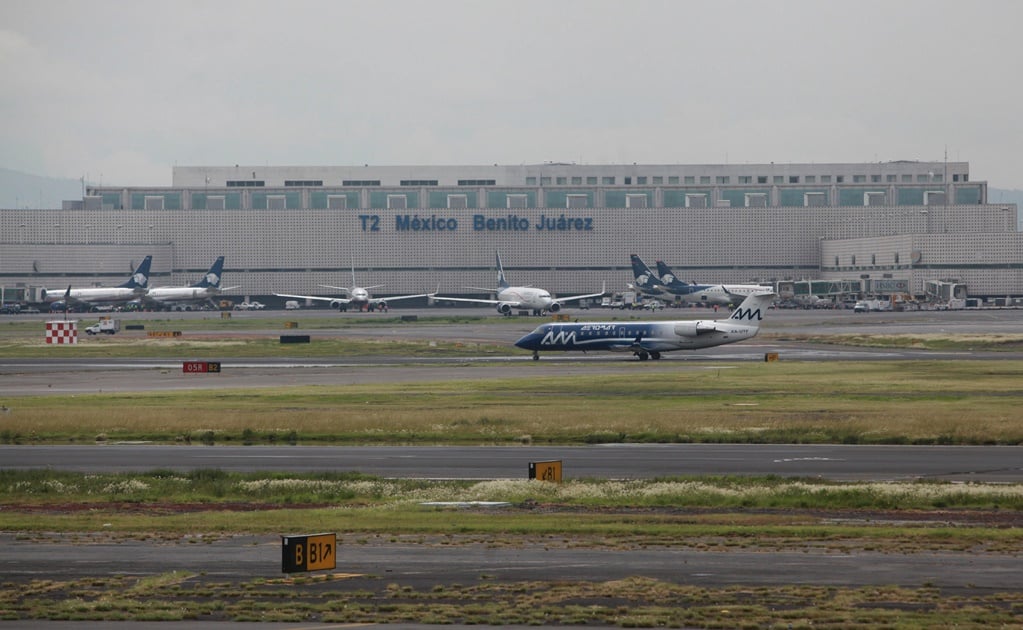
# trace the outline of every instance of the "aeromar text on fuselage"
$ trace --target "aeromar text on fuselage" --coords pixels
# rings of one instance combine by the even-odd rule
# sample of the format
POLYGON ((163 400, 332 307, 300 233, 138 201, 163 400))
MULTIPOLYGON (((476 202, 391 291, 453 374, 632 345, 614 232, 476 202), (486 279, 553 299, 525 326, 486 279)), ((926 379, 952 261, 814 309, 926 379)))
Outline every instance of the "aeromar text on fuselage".
MULTIPOLYGON (((555 231, 559 232, 572 231, 584 232, 593 230, 593 218, 567 215, 552 216, 542 215, 533 222, 528 218, 513 214, 495 218, 477 214, 472 216, 472 231, 497 232, 555 231)), ((434 215, 426 216, 404 214, 394 216, 394 230, 400 232, 451 232, 460 230, 460 224, 457 218, 434 215)), ((380 215, 357 215, 363 232, 377 232, 383 230, 385 223, 380 215)))

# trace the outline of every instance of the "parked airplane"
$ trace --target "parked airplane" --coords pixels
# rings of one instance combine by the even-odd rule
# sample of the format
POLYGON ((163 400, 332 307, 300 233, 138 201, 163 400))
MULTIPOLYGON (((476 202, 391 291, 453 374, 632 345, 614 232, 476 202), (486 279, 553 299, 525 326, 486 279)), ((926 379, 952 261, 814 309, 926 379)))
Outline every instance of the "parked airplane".
POLYGON ((646 295, 657 296, 667 293, 667 289, 659 284, 660 279, 658 275, 650 269, 638 255, 634 254, 630 256, 634 278, 634 283, 628 285, 629 287, 646 295))
POLYGON ((46 302, 51 303, 51 309, 55 308, 55 303, 62 302, 67 306, 78 304, 90 307, 102 304, 112 304, 125 303, 143 297, 147 291, 152 257, 147 255, 137 267, 127 282, 114 287, 92 287, 75 289, 70 286, 65 290, 52 290, 42 289, 41 298, 46 302))
POLYGON ((297 295, 274 293, 275 296, 298 300, 313 300, 329 302, 330 307, 346 312, 350 304, 357 310, 367 309, 372 310, 393 301, 424 297, 433 298, 437 292, 411 295, 406 295, 375 298, 370 294, 370 290, 384 285, 376 285, 368 287, 360 287, 356 285, 354 265, 352 271, 352 287, 338 287, 330 285, 318 285, 324 287, 339 290, 349 297, 332 297, 297 295))
POLYGON ((656 262, 660 282, 659 286, 663 286, 670 293, 680 296, 683 301, 688 303, 714 305, 728 305, 737 303, 747 296, 774 290, 770 287, 758 285, 717 284, 713 285, 690 283, 677 279, 673 271, 661 260, 656 262))
POLYGON ((212 303, 213 299, 223 291, 234 289, 239 287, 220 287, 223 270, 224 256, 219 256, 201 280, 189 286, 179 287, 152 287, 144 297, 144 300, 152 302, 164 307, 179 307, 189 310, 194 306, 204 303, 212 303))
POLYGON ((763 313, 776 296, 772 291, 748 296, 726 320, 696 320, 637 322, 545 323, 515 342, 516 346, 533 352, 533 360, 539 360, 539 351, 594 351, 598 350, 631 352, 641 360, 660 358, 662 352, 703 348, 738 342, 754 337, 758 332, 763 313))
POLYGON ((461 298, 447 297, 436 297, 437 300, 478 303, 495 305, 498 312, 509 316, 514 309, 531 310, 534 314, 553 313, 560 311, 565 302, 573 301, 602 296, 606 293, 606 284, 599 293, 572 296, 561 298, 554 298, 548 290, 529 286, 513 286, 508 283, 504 272, 499 253, 496 253, 497 275, 497 290, 478 287, 466 287, 477 290, 496 293, 496 299, 461 298))

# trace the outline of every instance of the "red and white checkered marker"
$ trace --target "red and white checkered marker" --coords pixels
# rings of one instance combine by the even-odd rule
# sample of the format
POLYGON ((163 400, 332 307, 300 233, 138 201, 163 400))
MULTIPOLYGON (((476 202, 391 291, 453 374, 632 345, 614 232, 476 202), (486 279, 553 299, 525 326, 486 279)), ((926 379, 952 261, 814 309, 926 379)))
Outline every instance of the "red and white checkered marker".
POLYGON ((78 341, 77 320, 59 320, 55 321, 46 321, 46 336, 45 340, 46 344, 67 345, 77 344, 78 341))

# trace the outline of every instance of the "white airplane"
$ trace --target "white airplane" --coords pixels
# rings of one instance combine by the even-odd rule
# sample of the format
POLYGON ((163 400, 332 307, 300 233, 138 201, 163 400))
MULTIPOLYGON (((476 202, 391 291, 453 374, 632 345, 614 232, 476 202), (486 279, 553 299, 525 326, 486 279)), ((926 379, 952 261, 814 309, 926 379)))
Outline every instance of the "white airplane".
MULTIPOLYGON (((531 310, 534 314, 553 313, 560 311, 565 302, 603 296, 606 292, 606 284, 601 292, 560 298, 554 298, 548 290, 527 286, 510 286, 506 279, 499 253, 495 253, 498 273, 497 282, 496 299, 457 298, 451 297, 436 297, 435 300, 477 303, 495 305, 498 312, 509 316, 514 309, 531 310)), ((472 289, 494 293, 493 289, 477 287, 466 287, 472 289)))
POLYGON ((70 286, 65 290, 54 290, 42 289, 41 296, 44 301, 51 304, 51 310, 59 307, 62 302, 65 307, 77 304, 90 307, 103 304, 108 305, 124 303, 144 297, 148 289, 148 280, 152 257, 148 254, 135 269, 129 280, 122 284, 114 287, 92 287, 75 289, 70 286))
POLYGON ((223 291, 234 289, 239 287, 221 287, 221 279, 223 271, 224 256, 219 256, 200 281, 189 286, 179 287, 151 287, 143 299, 165 307, 181 306, 187 310, 204 302, 210 302, 223 291))
POLYGON ((690 283, 677 279, 673 271, 661 260, 656 262, 660 281, 659 286, 663 287, 672 294, 681 296, 682 301, 695 304, 700 303, 710 305, 729 305, 737 303, 747 296, 774 290, 772 287, 757 285, 719 284, 713 285, 690 283))
POLYGON ((275 296, 292 299, 314 300, 329 302, 330 306, 341 311, 346 311, 351 306, 358 310, 365 308, 369 310, 374 310, 380 306, 392 301, 402 300, 425 297, 431 298, 435 296, 437 292, 411 295, 406 295, 375 298, 370 294, 370 290, 384 285, 376 285, 368 287, 360 287, 356 285, 354 265, 352 271, 352 287, 338 287, 330 285, 318 285, 324 287, 339 290, 348 297, 332 297, 297 295, 274 293, 275 296))
POLYGON ((533 352, 533 360, 539 360, 539 351, 606 351, 631 352, 641 360, 660 359, 663 352, 703 348, 738 342, 754 337, 758 332, 763 313, 776 296, 772 291, 748 296, 726 320, 695 320, 636 322, 619 321, 583 323, 545 323, 515 342, 516 346, 533 352))

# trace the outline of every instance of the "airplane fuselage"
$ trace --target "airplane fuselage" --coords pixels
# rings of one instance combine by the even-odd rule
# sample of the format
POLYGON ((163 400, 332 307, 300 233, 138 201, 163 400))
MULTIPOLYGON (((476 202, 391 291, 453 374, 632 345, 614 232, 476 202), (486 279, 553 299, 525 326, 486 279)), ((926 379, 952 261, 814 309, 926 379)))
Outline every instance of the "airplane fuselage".
POLYGON ((721 327, 721 322, 715 322, 716 328, 709 327, 710 322, 685 320, 641 323, 605 322, 579 323, 549 323, 541 325, 514 343, 521 348, 534 351, 604 351, 657 353, 689 349, 697 349, 732 343, 751 338, 757 334, 759 327, 736 323, 721 327), (709 326, 701 330, 701 324, 709 326))
POLYGON ((146 294, 146 298, 153 301, 166 304, 201 302, 214 298, 218 294, 218 290, 214 288, 186 287, 154 287, 146 294))
POLYGON ((664 285, 671 294, 679 296, 683 302, 694 304, 719 305, 727 305, 737 303, 750 295, 772 290, 771 287, 756 285, 708 285, 692 284, 688 285, 677 282, 672 285, 664 285))
POLYGON ((136 289, 120 287, 97 287, 91 288, 71 289, 70 294, 65 290, 55 290, 43 289, 41 294, 44 301, 50 303, 60 301, 67 297, 76 302, 87 304, 103 304, 127 302, 141 297, 146 294, 146 289, 136 289))
POLYGON ((547 311, 559 311, 560 305, 553 307, 555 302, 549 291, 542 289, 530 287, 508 287, 498 292, 497 297, 499 311, 503 311, 502 305, 506 305, 511 309, 547 311))

